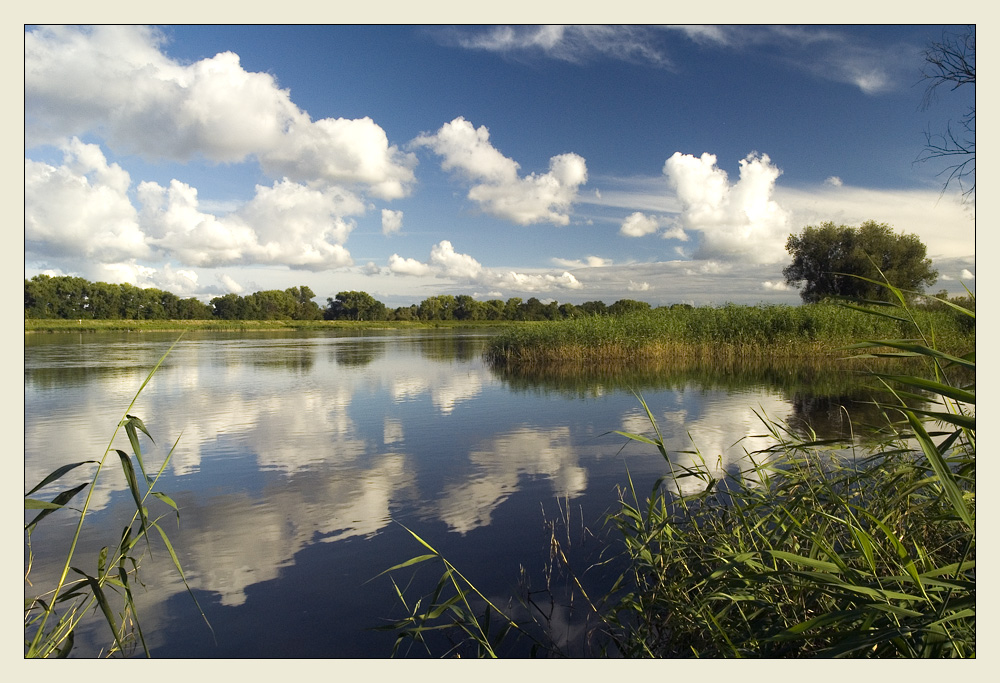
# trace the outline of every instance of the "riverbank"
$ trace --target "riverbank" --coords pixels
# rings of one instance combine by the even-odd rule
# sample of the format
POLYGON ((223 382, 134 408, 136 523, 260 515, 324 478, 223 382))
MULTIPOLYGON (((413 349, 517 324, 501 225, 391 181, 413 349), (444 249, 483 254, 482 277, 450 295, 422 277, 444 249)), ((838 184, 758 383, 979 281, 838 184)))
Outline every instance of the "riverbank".
MULTIPOLYGON (((593 316, 507 328, 492 341, 486 352, 488 360, 496 366, 539 364, 672 361, 681 358, 816 357, 826 355, 843 355, 841 349, 859 339, 876 338, 889 340, 911 338, 915 332, 909 320, 874 315, 832 304, 808 304, 799 306, 773 305, 657 309, 617 316, 593 316)), ((914 320, 919 328, 933 335, 940 349, 947 351, 974 346, 975 334, 974 320, 949 310, 913 310, 914 320)))
MULTIPOLYGON (((620 508, 606 517, 612 533, 587 563, 577 565, 566 558, 574 544, 567 515, 560 528, 553 521, 548 576, 565 576, 572 587, 570 609, 586 615, 582 630, 591 656, 635 658, 976 657, 976 462, 974 313, 955 311, 971 321, 964 326, 949 312, 911 311, 902 300, 896 318, 828 307, 805 312, 799 322, 841 324, 814 335, 786 327, 778 334, 759 317, 753 325, 689 342, 681 334, 694 328, 691 319, 643 316, 603 322, 590 328, 602 341, 592 346, 571 337, 572 325, 551 325, 511 357, 516 362, 537 350, 634 346, 639 353, 659 348, 655 333, 676 335, 669 341, 710 346, 738 330, 752 352, 764 353, 767 345, 809 339, 818 343, 840 343, 839 332, 864 319, 870 326, 852 344, 859 351, 893 350, 895 361, 923 360, 934 368, 933 379, 905 373, 901 365, 874 377, 903 386, 879 407, 881 422, 877 438, 863 443, 853 432, 841 438, 822 438, 810 429, 804 436, 762 411, 757 415, 774 444, 748 453, 735 470, 714 465, 713 451, 690 450, 691 462, 677 461, 665 435, 675 428, 668 410, 666 422, 653 415, 664 409, 637 398, 648 420, 644 433, 615 430, 618 435, 658 450, 666 472, 649 488, 630 473, 627 486, 620 487, 620 508), (589 588, 605 570, 604 583, 613 586, 606 594, 589 588), (949 353, 941 347, 964 340, 972 346, 949 353), (927 404, 911 408, 901 399, 918 396, 927 404), (970 374, 971 383, 959 377, 958 368, 970 374), (611 569, 613 561, 624 562, 625 570, 611 569)), ((439 552, 411 531, 426 553, 386 570, 392 573, 426 561, 440 561, 444 571, 430 600, 402 600, 417 607, 390 626, 397 630, 396 649, 409 640, 459 656, 501 657, 517 640, 529 644, 532 651, 565 657, 562 614, 553 608, 556 592, 520 586, 518 621, 494 603, 439 552), (448 641, 426 645, 434 629, 449 629, 448 641), (473 610, 469 595, 488 606, 481 616, 473 610)), ((762 310, 729 306, 706 314, 702 321, 735 323, 762 310)), ((495 340, 493 353, 515 348, 509 334, 495 340)), ((774 322, 797 320, 781 310, 774 322)))
POLYGON ((179 332, 192 330, 229 332, 234 331, 305 330, 384 330, 407 329, 482 329, 507 327, 513 323, 501 321, 392 321, 300 320, 224 320, 212 319, 190 320, 132 320, 78 319, 74 320, 58 319, 24 319, 24 333, 97 332, 179 332))

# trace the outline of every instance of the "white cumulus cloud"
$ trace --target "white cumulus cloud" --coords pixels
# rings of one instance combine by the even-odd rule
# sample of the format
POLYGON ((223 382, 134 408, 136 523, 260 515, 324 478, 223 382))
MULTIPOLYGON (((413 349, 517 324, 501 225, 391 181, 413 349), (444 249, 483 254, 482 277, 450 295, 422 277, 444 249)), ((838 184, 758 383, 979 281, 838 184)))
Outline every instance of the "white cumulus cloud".
POLYGON ((678 152, 665 161, 663 172, 682 205, 677 227, 689 231, 697 231, 702 236, 694 258, 761 263, 778 263, 788 258, 784 248, 788 233, 788 213, 772 199, 776 180, 782 171, 772 165, 768 156, 752 153, 740 162, 740 179, 732 185, 725 171, 718 168, 715 155, 704 153, 700 158, 678 152))
POLYGON ((620 234, 631 237, 641 237, 645 235, 655 233, 659 228, 659 224, 656 218, 647 216, 641 212, 634 212, 625 219, 620 229, 620 234))
POLYGON ((394 199, 406 196, 415 177, 412 169, 416 164, 416 158, 411 154, 403 154, 394 146, 390 146, 384 130, 368 117, 354 120, 339 118, 310 121, 307 115, 301 114, 279 143, 258 151, 262 168, 274 177, 286 177, 303 182, 318 181, 341 184, 365 184, 371 194, 386 199, 394 199))
POLYGON ((455 280, 468 284, 480 285, 491 290, 496 294, 498 290, 511 289, 523 292, 544 292, 552 290, 574 290, 584 287, 574 275, 565 270, 562 274, 542 273, 524 273, 487 268, 470 255, 457 252, 449 240, 443 240, 432 247, 429 263, 423 263, 414 259, 401 257, 394 253, 389 260, 390 271, 397 274, 417 276, 431 274, 437 277, 455 280))
POLYGON ((431 263, 439 267, 443 276, 476 281, 484 271, 483 266, 470 255, 457 253, 449 240, 443 240, 431 249, 431 263))
POLYGON ((431 269, 428 265, 411 258, 404 258, 394 253, 389 257, 389 268, 392 273, 403 275, 423 276, 429 273, 431 269))
POLYGON ((295 181, 365 186, 374 196, 390 199, 406 195, 413 181, 416 158, 389 144, 384 130, 367 117, 355 120, 331 118, 314 121, 292 101, 289 90, 280 88, 272 74, 245 71, 235 53, 226 52, 185 65, 161 52, 166 40, 158 30, 128 24, 91 27, 43 27, 25 32, 25 130, 28 146, 89 134, 100 135, 111 149, 156 160, 234 162, 255 158, 273 178, 287 177, 295 181))
POLYGON ((25 251, 39 250, 58 256, 81 256, 107 263, 124 259, 147 257, 151 251, 139 226, 139 216, 129 199, 128 192, 131 182, 129 174, 116 164, 109 164, 97 145, 85 144, 74 138, 63 145, 64 160, 62 165, 56 166, 25 159, 25 251))
POLYGON ((242 294, 245 290, 245 288, 227 274, 221 273, 217 273, 216 276, 217 281, 221 284, 227 293, 242 294))
POLYGON ((540 274, 530 274, 508 271, 506 272, 490 272, 489 283, 495 286, 529 292, 540 292, 549 291, 554 289, 571 290, 581 289, 583 285, 570 272, 564 272, 558 276, 546 273, 540 274))
POLYGON ((381 215, 382 221, 382 231, 384 235, 388 235, 399 232, 402 226, 403 212, 398 210, 382 209, 381 215))
POLYGON ((108 282, 125 283, 141 287, 149 287, 156 286, 152 281, 157 269, 137 263, 133 258, 129 260, 115 263, 101 263, 89 269, 87 273, 95 276, 95 280, 108 282))
POLYGON ((363 212, 364 206, 356 196, 340 188, 314 189, 284 179, 271 187, 257 185, 255 197, 235 212, 221 217, 200 211, 196 189, 177 180, 172 180, 168 189, 150 181, 140 184, 137 194, 142 205, 142 223, 149 233, 151 242, 168 254, 187 264, 203 267, 247 263, 283 264, 294 268, 321 270, 350 265, 354 262, 343 245, 354 226, 343 216, 363 212))
POLYGON ((584 158, 572 152, 551 157, 548 172, 541 174, 533 173, 523 177, 518 175, 519 164, 501 153, 489 143, 489 131, 484 125, 476 128, 461 116, 442 126, 435 134, 418 136, 411 144, 418 147, 427 147, 443 158, 441 168, 459 172, 466 180, 474 183, 466 196, 481 207, 483 211, 521 225, 543 222, 565 225, 569 224, 569 209, 577 197, 579 187, 587 182, 587 168, 584 158))

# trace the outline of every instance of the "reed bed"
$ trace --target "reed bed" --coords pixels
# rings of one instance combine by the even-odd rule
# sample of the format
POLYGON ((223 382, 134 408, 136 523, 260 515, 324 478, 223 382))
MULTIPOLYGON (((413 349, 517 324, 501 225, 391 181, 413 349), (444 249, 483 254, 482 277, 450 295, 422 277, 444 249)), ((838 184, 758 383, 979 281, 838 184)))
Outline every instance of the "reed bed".
MULTIPOLYGON (((694 447, 694 465, 680 468, 672 463, 650 408, 638 397, 650 421, 648 433, 616 433, 658 450, 668 471, 648 488, 636 486, 630 475, 621 490, 621 508, 609 515, 600 558, 578 573, 567 559, 568 538, 551 537, 549 577, 562 571, 579 604, 569 608, 587 614, 583 637, 591 655, 629 657, 969 657, 976 656, 976 512, 975 351, 956 356, 940 349, 939 320, 911 309, 903 292, 889 286, 897 301, 889 310, 872 311, 878 319, 892 321, 885 338, 850 345, 859 357, 925 363, 921 373, 875 372, 873 378, 895 388, 879 405, 886 428, 881 440, 863 442, 804 435, 760 413, 763 432, 774 445, 748 454, 739 477, 721 477, 694 447), (615 579, 607 592, 587 591, 587 575, 610 573, 615 579), (680 479, 693 480, 701 485, 679 487, 680 479), (903 321, 909 342, 898 340, 903 321), (920 398, 919 409, 907 400, 920 398)), ((428 552, 386 570, 391 574, 419 564, 438 561, 446 568, 432 594, 412 603, 393 579, 393 585, 408 613, 385 628, 397 631, 396 653, 403 643, 421 644, 429 652, 447 640, 443 655, 493 657, 510 650, 510 640, 528 643, 532 655, 568 656, 563 643, 552 632, 551 610, 529 590, 521 593, 518 609, 501 609, 444 557, 411 531, 428 552)), ((972 318, 974 312, 956 308, 954 313, 972 318)), ((843 329, 858 324, 845 315, 843 329)))
MULTIPOLYGON (((628 657, 975 657, 976 649, 975 451, 974 429, 960 428, 945 437, 950 443, 943 451, 910 410, 891 437, 876 448, 831 452, 829 444, 793 437, 781 424, 763 422, 779 445, 747 457, 748 466, 737 480, 721 488, 707 465, 675 471, 674 476, 698 478, 705 486, 692 496, 678 496, 657 487, 644 500, 630 483, 623 493, 621 510, 611 518, 623 540, 630 567, 619 579, 619 592, 603 606, 604 632, 617 654, 628 657)), ((627 435, 662 449, 661 439, 627 435)))
MULTIPOLYGON (((868 338, 899 339, 912 333, 908 323, 832 304, 812 304, 799 306, 775 305, 659 309, 616 316, 592 316, 509 328, 494 338, 484 354, 493 366, 539 363, 598 362, 634 363, 676 359, 747 359, 763 357, 811 357, 839 355, 838 349, 859 339, 868 338)), ((950 310, 922 310, 913 312, 922 327, 935 330, 936 342, 941 348, 951 349, 960 347, 974 337, 974 322, 970 325, 950 310)))

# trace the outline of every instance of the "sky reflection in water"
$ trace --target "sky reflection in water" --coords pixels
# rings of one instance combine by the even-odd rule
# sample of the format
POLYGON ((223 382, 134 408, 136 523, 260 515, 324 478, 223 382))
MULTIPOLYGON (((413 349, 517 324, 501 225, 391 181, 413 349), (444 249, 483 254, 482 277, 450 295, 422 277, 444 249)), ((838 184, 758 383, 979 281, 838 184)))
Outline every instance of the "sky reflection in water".
MULTIPOLYGON (((201 624, 181 584, 162 557, 143 566, 142 624, 157 656, 388 656, 392 637, 364 632, 392 610, 392 587, 386 582, 364 582, 419 551, 393 520, 417 530, 452 559, 501 593, 515 581, 518 562, 537 568, 548 552, 541 534, 543 512, 559 499, 579 507, 594 526, 616 501, 615 485, 625 482, 625 463, 643 490, 667 469, 654 449, 630 443, 610 431, 648 432, 650 424, 636 398, 626 388, 593 386, 586 391, 512 381, 495 374, 479 359, 484 337, 430 332, 391 332, 352 336, 300 332, 246 335, 189 333, 181 340, 133 408, 157 440, 146 453, 147 467, 156 468, 179 434, 179 443, 160 486, 181 506, 180 528, 168 527, 188 577, 220 638, 217 648, 201 624), (282 617, 299 623, 316 642, 278 644, 274 631, 282 617), (249 629, 244 613, 275 621, 273 628, 249 629), (303 604, 291 597, 311 584, 314 590, 303 604)), ((25 481, 29 486, 63 463, 100 456, 118 419, 147 372, 173 341, 173 335, 28 335, 25 352, 25 481)), ((640 387, 672 453, 692 450, 692 438, 709 465, 737 469, 744 450, 765 446, 755 409, 781 421, 794 417, 793 400, 780 390, 752 383, 740 388, 703 386, 689 379, 666 387, 640 387)), ((123 524, 128 494, 118 470, 103 475, 91 504, 93 532, 87 534, 77 556, 87 563, 123 524)), ((51 516, 33 538, 38 557, 31 576, 36 586, 54 585, 72 515, 51 516)), ((103 632, 78 637, 77 656, 92 656, 104 642, 103 632)), ((88 480, 84 468, 61 487, 88 480)), ((124 434, 115 447, 129 450, 124 434)))

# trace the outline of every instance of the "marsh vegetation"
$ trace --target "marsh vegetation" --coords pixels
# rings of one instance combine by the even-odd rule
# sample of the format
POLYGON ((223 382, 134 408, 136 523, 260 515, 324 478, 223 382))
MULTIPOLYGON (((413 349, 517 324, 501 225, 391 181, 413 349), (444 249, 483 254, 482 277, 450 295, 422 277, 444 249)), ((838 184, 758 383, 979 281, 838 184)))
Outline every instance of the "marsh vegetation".
MULTIPOLYGON (((761 430, 772 438, 772 446, 747 452, 738 474, 721 478, 694 442, 691 465, 675 465, 649 404, 638 397, 651 427, 645 433, 617 432, 659 451, 665 472, 651 484, 629 478, 620 489, 620 507, 609 515, 598 556, 581 568, 566 557, 573 539, 568 524, 552 527, 549 576, 564 575, 570 608, 585 613, 587 655, 636 657, 976 657, 976 472, 974 351, 957 354, 943 352, 937 342, 958 343, 955 316, 930 317, 914 312, 901 291, 888 287, 896 301, 858 319, 857 312, 804 308, 798 330, 820 328, 821 344, 833 344, 859 332, 860 320, 875 320, 884 338, 850 345, 855 357, 921 364, 921 372, 877 371, 871 376, 889 388, 889 398, 878 403, 882 424, 863 445, 857 438, 828 439, 759 414, 761 430), (906 401, 917 396, 927 403, 918 409, 906 401)), ((566 656, 565 644, 553 623, 553 586, 534 590, 526 583, 506 608, 412 530, 426 552, 387 570, 394 576, 416 565, 439 562, 444 568, 433 592, 416 601, 392 581, 406 614, 391 626, 404 653, 415 645, 440 655, 493 657, 514 651, 511 641, 537 655, 566 656)), ((608 347, 640 357, 662 348, 655 336, 726 344, 730 338, 703 320, 646 317, 585 327, 550 326, 534 336, 506 334, 489 348, 494 363, 557 358, 567 346, 580 350, 572 358, 591 358, 608 347), (573 336, 583 329, 589 333, 582 343, 573 336), (688 330, 709 330, 699 338, 688 330)), ((760 324, 739 328, 754 352, 782 340, 791 328, 760 324)), ((732 308, 722 320, 746 320, 744 311, 732 308)), ((954 306, 953 313, 974 323, 974 312, 954 306)))

